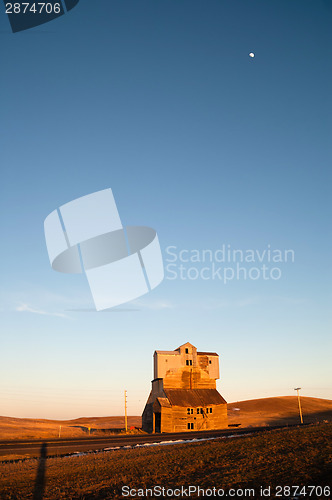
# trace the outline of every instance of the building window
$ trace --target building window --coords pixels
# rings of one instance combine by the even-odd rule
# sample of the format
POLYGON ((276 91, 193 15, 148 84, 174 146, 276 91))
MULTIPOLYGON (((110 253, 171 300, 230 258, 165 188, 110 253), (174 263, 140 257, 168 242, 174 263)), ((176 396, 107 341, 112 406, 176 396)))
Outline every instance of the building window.
POLYGON ((193 408, 191 408, 191 414, 193 414, 193 408))
POLYGON ((188 422, 187 425, 187 429, 190 430, 194 429, 194 423, 192 422, 188 422))
POLYGON ((201 413, 200 412, 200 408, 197 408, 197 414, 201 413))
POLYGON ((209 364, 213 363, 211 362, 213 361, 209 360, 209 364))
POLYGON ((185 353, 188 354, 189 353, 189 349, 187 348, 185 348, 185 353))
POLYGON ((200 408, 200 413, 203 414, 203 408, 200 408))
POLYGON ((187 366, 192 366, 192 360, 188 360, 187 358, 186 363, 187 366))
POLYGON ((190 415, 190 408, 187 408, 187 414, 190 415))

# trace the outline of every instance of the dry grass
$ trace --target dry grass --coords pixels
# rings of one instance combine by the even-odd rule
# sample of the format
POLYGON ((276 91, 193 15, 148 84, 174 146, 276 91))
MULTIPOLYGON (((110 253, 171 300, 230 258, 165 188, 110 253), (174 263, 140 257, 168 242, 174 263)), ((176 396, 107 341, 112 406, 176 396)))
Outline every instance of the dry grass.
MULTIPOLYGON (((21 418, 0 417, 0 440, 29 439, 48 439, 57 438, 59 433, 59 426, 61 425, 61 437, 76 437, 80 438, 88 435, 88 430, 90 426, 92 435, 100 436, 111 429, 124 427, 124 417, 84 417, 73 420, 49 420, 21 418)), ((299 420, 298 411, 298 404, 296 396, 259 399, 232 403, 228 404, 228 414, 229 424, 241 424, 241 427, 252 426, 277 425, 297 424, 299 420), (240 410, 233 409, 238 407, 240 410)), ((325 420, 332 421, 332 401, 324 399, 301 397, 304 421, 308 423, 322 422, 325 420)), ((128 421, 128 426, 141 427, 141 416, 129 416, 128 421)))
MULTIPOLYGON (((286 396, 284 397, 275 397, 237 402, 228 404, 228 416, 229 424, 241 424, 241 427, 254 426, 290 425, 299 423, 299 414, 298 401, 296 396, 286 396)), ((332 421, 332 400, 307 397, 301 397, 301 402, 303 417, 305 423, 317 423, 325 420, 332 421)))
MULTIPOLYGON (((332 423, 267 432, 258 435, 234 439, 225 439, 209 442, 128 450, 122 450, 77 457, 51 458, 46 460, 46 481, 44 495, 45 500, 71 499, 75 500, 110 499, 122 498, 121 489, 123 485, 129 485, 134 488, 142 488, 160 485, 172 488, 191 485, 198 485, 202 487, 245 488, 251 487, 257 490, 261 486, 292 485, 327 485, 332 477, 332 423)), ((3 464, 0 482, 0 499, 5 500, 21 500, 33 498, 39 460, 30 460, 22 463, 3 464)))
MULTIPOLYGON (((0 417, 0 440, 31 439, 50 439, 59 437, 59 428, 61 424, 61 437, 64 438, 74 437, 81 438, 88 435, 90 426, 90 431, 91 435, 100 436, 113 429, 119 429, 124 428, 124 417, 84 417, 73 420, 54 420, 38 419, 22 418, 0 417)), ((130 416, 128 419, 128 426, 132 426, 141 427, 141 417, 130 416)))

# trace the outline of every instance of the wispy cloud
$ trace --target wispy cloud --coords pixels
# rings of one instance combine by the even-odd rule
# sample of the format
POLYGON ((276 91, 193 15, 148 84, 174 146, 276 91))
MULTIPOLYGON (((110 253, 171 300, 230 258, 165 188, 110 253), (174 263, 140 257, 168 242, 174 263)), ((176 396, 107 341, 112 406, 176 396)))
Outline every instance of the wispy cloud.
POLYGON ((18 304, 38 304, 38 308, 42 310, 49 311, 55 308, 62 310, 67 307, 88 307, 92 305, 92 300, 88 294, 86 295, 82 294, 80 289, 74 288, 66 295, 54 292, 45 287, 27 283, 21 286, 19 291, 17 290, 0 289, 0 301, 5 310, 12 309, 18 304))
POLYGON ((257 305, 260 301, 261 300, 257 297, 249 297, 247 298, 240 299, 234 300, 222 300, 216 301, 215 299, 212 303, 212 301, 208 304, 204 304, 205 309, 211 309, 234 308, 242 308, 254 305, 257 305))
POLYGON ((58 317, 67 318, 69 317, 62 313, 52 312, 47 311, 40 309, 36 309, 32 307, 31 307, 27 304, 23 303, 14 309, 18 312, 27 312, 40 315, 56 316, 58 317))
POLYGON ((308 305, 309 301, 309 300, 305 298, 296 297, 284 296, 272 296, 271 298, 274 302, 278 302, 287 304, 292 305, 303 305, 307 303, 308 305))
POLYGON ((296 297, 280 296, 254 296, 250 297, 247 297, 231 300, 217 300, 213 299, 208 303, 204 303, 203 306, 206 309, 218 309, 239 308, 244 308, 252 306, 262 306, 266 307, 270 304, 277 305, 275 304, 286 305, 303 305, 309 302, 305 299, 296 297))
POLYGON ((175 307, 173 304, 166 300, 150 301, 136 300, 131 303, 142 308, 147 309, 154 310, 158 310, 171 309, 175 307))

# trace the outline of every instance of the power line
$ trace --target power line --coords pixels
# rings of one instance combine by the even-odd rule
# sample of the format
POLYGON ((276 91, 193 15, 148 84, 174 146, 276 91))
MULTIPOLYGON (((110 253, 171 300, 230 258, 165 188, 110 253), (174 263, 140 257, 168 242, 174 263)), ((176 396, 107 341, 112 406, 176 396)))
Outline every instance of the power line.
POLYGON ((299 387, 293 389, 297 391, 297 393, 299 409, 300 419, 302 425, 303 423, 302 412, 301 407, 299 391, 301 388, 299 387))
POLYGON ((127 392, 125 389, 124 393, 125 405, 125 428, 126 434, 128 429, 127 428, 127 392))

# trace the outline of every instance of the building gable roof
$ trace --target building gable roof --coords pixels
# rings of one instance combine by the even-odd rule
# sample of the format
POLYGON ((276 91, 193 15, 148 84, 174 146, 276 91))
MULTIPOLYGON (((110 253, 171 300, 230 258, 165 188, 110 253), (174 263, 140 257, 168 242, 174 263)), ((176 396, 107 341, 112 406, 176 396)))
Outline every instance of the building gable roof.
POLYGON ((168 399, 166 398, 158 397, 156 400, 158 401, 161 407, 166 407, 170 408, 171 406, 171 405, 168 399))
POLYGON ((196 349, 196 347, 192 344, 189 342, 187 342, 181 345, 176 349, 174 350, 179 351, 181 347, 192 347, 196 349))
POLYGON ((202 407, 210 405, 214 405, 227 404, 223 397, 219 393, 216 389, 164 389, 164 392, 168 400, 172 406, 195 407, 202 407))
MULTIPOLYGON (((180 353, 180 349, 184 347, 191 347, 195 349, 197 348, 192 344, 188 342, 184 344, 183 344, 173 351, 157 350, 155 352, 156 354, 175 355, 179 355, 180 353)), ((209 352, 197 351, 197 355, 217 356, 219 356, 217 353, 213 352, 209 352)))
POLYGON ((156 354, 173 355, 178 355, 181 353, 174 351, 170 351, 156 350, 155 352, 156 354))
POLYGON ((214 356, 220 356, 217 353, 213 352, 197 352, 197 355, 201 355, 214 356))

